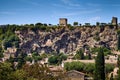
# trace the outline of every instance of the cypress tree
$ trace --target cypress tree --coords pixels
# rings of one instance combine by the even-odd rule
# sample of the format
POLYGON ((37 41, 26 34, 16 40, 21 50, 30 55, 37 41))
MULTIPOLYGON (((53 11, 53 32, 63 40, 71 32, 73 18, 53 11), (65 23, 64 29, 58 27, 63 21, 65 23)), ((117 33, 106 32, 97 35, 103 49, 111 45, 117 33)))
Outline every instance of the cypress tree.
POLYGON ((118 74, 117 80, 120 80, 120 54, 118 57, 117 63, 118 69, 119 67, 118 74))
POLYGON ((120 67, 120 55, 118 55, 117 64, 118 67, 120 67))
POLYGON ((120 80, 120 67, 119 65, 118 75, 117 80, 120 80))
POLYGON ((79 50, 80 59, 84 59, 84 54, 82 49, 79 50))
POLYGON ((105 80, 105 69, 104 71, 105 67, 105 63, 104 56, 103 48, 100 48, 98 52, 98 54, 95 60, 95 71, 94 80, 105 80))
POLYGON ((120 50, 120 30, 118 30, 117 33, 118 39, 117 46, 117 50, 120 50))
MULTIPOLYGON (((119 67, 117 80, 120 80, 120 56, 118 56, 117 65, 119 67)), ((120 50, 120 30, 117 31, 118 37, 117 49, 120 50)))
POLYGON ((117 49, 120 50, 120 34, 118 34, 118 38, 117 49))

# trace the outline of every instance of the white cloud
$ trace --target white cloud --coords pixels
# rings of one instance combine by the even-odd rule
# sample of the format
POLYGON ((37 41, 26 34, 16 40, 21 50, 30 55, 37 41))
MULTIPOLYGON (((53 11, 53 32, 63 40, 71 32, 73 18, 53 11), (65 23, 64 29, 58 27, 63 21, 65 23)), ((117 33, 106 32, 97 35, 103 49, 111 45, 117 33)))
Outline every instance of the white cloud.
POLYGON ((79 7, 80 5, 81 4, 75 3, 73 3, 72 0, 61 0, 64 4, 74 7, 79 7))
MULTIPOLYGON (((88 15, 86 14, 96 13, 102 10, 100 9, 96 9, 94 10, 84 10, 78 11, 74 11, 67 13, 54 12, 53 13, 54 17, 56 14, 56 16, 61 17, 65 17, 76 16, 84 14, 88 15)), ((96 20, 98 19, 97 17, 96 20)), ((95 20, 95 19, 94 18, 94 20, 95 20)))
POLYGON ((61 7, 65 8, 66 6, 59 4, 53 3, 52 5, 56 7, 61 7))
POLYGON ((29 0, 19 0, 19 1, 32 5, 37 6, 41 5, 39 3, 34 0, 35 1, 29 0))
MULTIPOLYGON (((64 16, 71 16, 83 14, 88 14, 95 13, 101 11, 101 9, 96 9, 94 10, 88 10, 78 11, 74 12, 76 11, 70 13, 66 13, 62 15, 64 16)), ((96 17, 96 19, 97 19, 97 18, 96 17)))
POLYGON ((92 3, 87 3, 87 5, 92 7, 96 7, 100 6, 100 4, 92 3))
POLYGON ((1 15, 14 15, 16 13, 13 12, 4 11, 0 12, 1 15))
POLYGON ((67 9, 80 10, 87 9, 85 8, 80 6, 80 7, 67 6, 66 5, 53 3, 52 6, 62 8, 67 9))
POLYGON ((113 4, 110 6, 119 7, 120 7, 120 4, 113 4))
POLYGON ((93 17, 87 20, 87 22, 91 22, 89 23, 100 21, 101 17, 99 16, 95 16, 97 17, 93 17))
MULTIPOLYGON (((95 9, 102 5, 99 4, 89 3, 80 4, 77 0, 59 0, 63 3, 56 3, 58 4, 54 3, 53 2, 52 6, 58 7, 66 9, 74 10, 78 10, 81 11, 81 10, 83 11, 79 13, 85 13, 90 12, 89 9, 92 9, 97 10, 95 9), (87 10, 89 11, 86 11, 87 10)), ((76 13, 75 12, 75 14, 76 14, 76 13)))

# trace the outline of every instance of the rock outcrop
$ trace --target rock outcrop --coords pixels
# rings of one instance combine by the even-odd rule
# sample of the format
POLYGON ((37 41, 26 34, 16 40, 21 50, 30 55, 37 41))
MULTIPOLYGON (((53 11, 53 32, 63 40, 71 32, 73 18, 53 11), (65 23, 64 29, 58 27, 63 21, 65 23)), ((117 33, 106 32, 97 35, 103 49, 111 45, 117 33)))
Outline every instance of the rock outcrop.
POLYGON ((117 40, 117 34, 115 29, 114 28, 112 29, 108 26, 101 30, 101 28, 99 27, 77 27, 71 30, 67 28, 58 28, 52 29, 48 31, 38 30, 34 31, 29 29, 24 31, 25 30, 17 31, 16 32, 16 33, 20 39, 21 43, 20 44, 20 48, 24 50, 27 53, 31 53, 31 51, 36 51, 40 53, 49 53, 54 52, 61 53, 59 52, 68 53, 73 53, 77 51, 78 49, 82 48, 86 48, 86 45, 89 48, 97 47, 101 46, 101 45, 106 47, 110 49, 114 49, 116 48, 117 40))

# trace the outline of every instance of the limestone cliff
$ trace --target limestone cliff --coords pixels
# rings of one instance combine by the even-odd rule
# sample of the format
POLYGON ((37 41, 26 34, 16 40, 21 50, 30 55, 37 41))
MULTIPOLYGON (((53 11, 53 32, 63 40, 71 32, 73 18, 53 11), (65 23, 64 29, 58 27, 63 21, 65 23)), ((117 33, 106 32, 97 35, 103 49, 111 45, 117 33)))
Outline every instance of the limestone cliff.
POLYGON ((48 31, 40 30, 39 29, 35 31, 31 29, 15 31, 15 33, 19 36, 20 40, 20 48, 26 52, 26 53, 30 53, 32 51, 36 51, 40 53, 50 53, 54 51, 54 52, 73 53, 77 50, 81 48, 87 48, 89 49, 93 47, 97 47, 101 46, 101 45, 106 47, 110 49, 114 49, 116 48, 117 40, 117 36, 116 29, 108 26, 107 26, 103 28, 97 27, 76 27, 72 29, 66 28, 52 28, 48 31))

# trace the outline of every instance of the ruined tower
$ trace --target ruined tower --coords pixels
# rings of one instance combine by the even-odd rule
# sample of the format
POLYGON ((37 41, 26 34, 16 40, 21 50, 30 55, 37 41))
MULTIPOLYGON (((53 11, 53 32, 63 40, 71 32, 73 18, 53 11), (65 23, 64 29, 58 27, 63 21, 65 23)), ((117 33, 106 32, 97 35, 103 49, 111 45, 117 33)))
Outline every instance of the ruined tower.
POLYGON ((112 22, 111 20, 112 25, 117 25, 118 24, 117 21, 118 21, 117 17, 112 17, 112 22))
POLYGON ((62 26, 67 26, 67 18, 60 18, 59 21, 59 25, 62 26))

